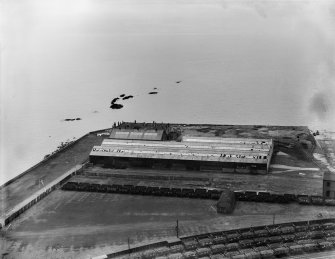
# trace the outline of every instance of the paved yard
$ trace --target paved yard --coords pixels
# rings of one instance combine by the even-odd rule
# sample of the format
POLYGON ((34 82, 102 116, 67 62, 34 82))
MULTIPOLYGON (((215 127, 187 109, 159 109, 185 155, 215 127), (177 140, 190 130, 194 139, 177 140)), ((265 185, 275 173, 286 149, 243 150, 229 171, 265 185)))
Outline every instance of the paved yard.
POLYGON ((7 233, 8 238, 20 241, 23 245, 28 244, 44 248, 51 247, 68 247, 72 246, 77 249, 93 248, 103 246, 117 247, 127 243, 127 238, 130 236, 132 244, 169 238, 175 236, 175 230, 176 220, 179 219, 180 231, 181 235, 189 235, 242 227, 272 224, 274 214, 276 223, 310 219, 316 219, 319 212, 325 217, 335 217, 335 207, 302 206, 297 204, 282 205, 278 204, 238 202, 233 215, 225 215, 217 214, 215 208, 215 201, 209 200, 166 197, 134 196, 130 195, 64 191, 59 190, 52 193, 13 222, 11 229, 7 233))

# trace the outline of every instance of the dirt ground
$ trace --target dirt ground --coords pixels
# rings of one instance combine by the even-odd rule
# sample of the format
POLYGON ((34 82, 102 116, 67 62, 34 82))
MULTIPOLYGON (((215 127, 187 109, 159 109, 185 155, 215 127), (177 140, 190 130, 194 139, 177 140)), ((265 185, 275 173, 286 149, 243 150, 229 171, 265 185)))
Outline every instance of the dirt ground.
POLYGON ((276 223, 310 219, 317 219, 319 212, 325 217, 335 217, 335 208, 331 207, 303 206, 296 204, 277 204, 238 202, 233 215, 216 214, 215 201, 209 200, 192 199, 165 197, 135 196, 131 195, 75 192, 58 190, 52 193, 19 217, 6 232, 7 242, 13 242, 6 249, 10 254, 27 255, 30 250, 39 251, 57 250, 79 258, 86 253, 98 254, 105 250, 109 253, 118 248, 123 248, 129 236, 132 245, 174 237, 176 221, 178 218, 181 235, 189 235, 236 228, 268 224, 272 224, 274 216, 276 223))

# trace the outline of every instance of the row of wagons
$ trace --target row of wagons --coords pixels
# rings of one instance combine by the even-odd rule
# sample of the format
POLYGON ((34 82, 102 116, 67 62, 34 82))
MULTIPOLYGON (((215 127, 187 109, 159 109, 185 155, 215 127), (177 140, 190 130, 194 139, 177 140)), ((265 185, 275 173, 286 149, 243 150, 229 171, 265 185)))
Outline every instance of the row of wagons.
POLYGON ((124 185, 112 184, 114 185, 99 184, 80 182, 68 182, 61 188, 64 190, 86 191, 93 192, 121 193, 128 194, 147 195, 162 196, 185 197, 192 198, 215 199, 219 199, 222 191, 218 190, 209 190, 202 188, 193 189, 191 188, 170 188, 160 187, 144 186, 124 185))
POLYGON ((182 237, 176 241, 170 243, 165 241, 131 249, 108 255, 104 258, 114 258, 121 259, 126 257, 132 259, 151 259, 155 258, 164 259, 179 259, 200 258, 205 259, 228 258, 232 258, 236 259, 241 258, 271 258, 317 251, 321 251, 335 248, 335 219, 318 219, 320 220, 302 221, 278 224, 273 225, 214 232, 185 237, 182 237))
MULTIPOLYGON (((152 186, 139 186, 126 184, 122 185, 116 184, 111 184, 113 185, 70 181, 65 184, 62 188, 64 190, 84 191, 95 192, 120 193, 126 194, 162 196, 183 197, 191 198, 214 199, 219 199, 222 191, 217 189, 194 188, 172 188, 152 186)), ((321 196, 296 195, 294 194, 276 194, 267 192, 245 191, 234 191, 236 200, 243 201, 259 202, 282 203, 298 202, 299 204, 308 205, 324 205, 335 206, 335 200, 329 199, 325 199, 321 196)))

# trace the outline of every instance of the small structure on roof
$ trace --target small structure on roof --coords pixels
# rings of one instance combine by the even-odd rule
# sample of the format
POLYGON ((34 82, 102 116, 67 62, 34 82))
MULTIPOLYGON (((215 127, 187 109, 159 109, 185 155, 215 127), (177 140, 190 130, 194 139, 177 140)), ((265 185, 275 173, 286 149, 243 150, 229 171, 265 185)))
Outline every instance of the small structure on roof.
POLYGON ((113 129, 109 137, 109 138, 113 139, 132 140, 145 140, 158 141, 162 141, 167 140, 167 135, 164 129, 123 129, 113 128, 113 129))
POLYGON ((229 190, 223 190, 219 200, 218 199, 217 206, 217 211, 218 213, 227 214, 231 214, 234 210, 236 201, 235 194, 233 191, 229 190))

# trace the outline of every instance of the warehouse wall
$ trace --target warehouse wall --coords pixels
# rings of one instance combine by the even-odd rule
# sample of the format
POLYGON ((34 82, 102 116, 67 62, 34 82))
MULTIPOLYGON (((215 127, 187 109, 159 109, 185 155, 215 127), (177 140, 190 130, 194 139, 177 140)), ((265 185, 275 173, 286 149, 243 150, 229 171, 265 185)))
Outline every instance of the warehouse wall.
POLYGON ((162 159, 140 158, 114 157, 90 156, 90 162, 94 164, 100 164, 110 168, 140 168, 159 169, 182 170, 205 171, 212 171, 228 173, 243 173, 266 174, 267 172, 267 164, 255 164, 233 163, 228 163, 205 161, 178 160, 162 159))

